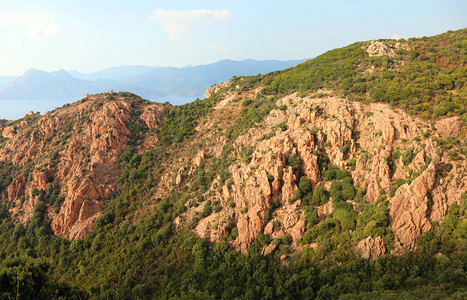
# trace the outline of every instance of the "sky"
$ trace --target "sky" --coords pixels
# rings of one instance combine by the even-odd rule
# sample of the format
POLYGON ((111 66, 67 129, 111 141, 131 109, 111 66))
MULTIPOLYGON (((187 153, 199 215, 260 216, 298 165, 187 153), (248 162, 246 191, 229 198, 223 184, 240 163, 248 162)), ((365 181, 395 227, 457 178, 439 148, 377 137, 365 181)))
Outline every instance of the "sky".
POLYGON ((415 1, 344 0, 337 1, 291 0, 208 1, 198 0, 172 1, 68 0, 0 0, 0 75, 20 75, 30 68, 52 71, 63 69, 90 73, 114 66, 131 65, 172 66, 178 67, 211 63, 224 59, 272 59, 285 60, 311 58, 329 50, 359 41, 383 38, 405 38, 427 36, 467 27, 467 0, 431 0, 415 1))

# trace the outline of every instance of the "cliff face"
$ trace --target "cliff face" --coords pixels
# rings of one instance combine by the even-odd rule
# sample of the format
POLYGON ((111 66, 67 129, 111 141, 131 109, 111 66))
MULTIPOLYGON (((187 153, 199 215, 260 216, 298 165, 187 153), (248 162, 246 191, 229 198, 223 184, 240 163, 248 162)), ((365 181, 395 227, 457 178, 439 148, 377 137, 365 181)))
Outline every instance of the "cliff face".
MULTIPOLYGON (((120 155, 126 147, 131 135, 128 125, 134 117, 134 109, 126 97, 114 97, 110 94, 89 96, 82 100, 47 113, 43 116, 31 114, 27 116, 20 122, 14 122, 3 129, 2 136, 7 139, 0 151, 0 160, 11 163, 19 168, 23 168, 23 173, 15 178, 8 187, 6 196, 3 192, 4 201, 8 199, 12 216, 18 221, 25 222, 32 217, 35 206, 40 199, 44 200, 51 190, 56 190, 61 197, 54 203, 49 203, 48 217, 52 220, 51 227, 55 234, 64 235, 71 239, 82 237, 90 231, 96 218, 100 216, 105 199, 108 199, 116 188, 116 179, 119 175, 118 164, 120 155)), ((162 105, 154 104, 147 106, 141 118, 149 128, 157 128, 160 124, 160 113, 162 105)), ((149 140, 156 138, 148 136, 149 140)))

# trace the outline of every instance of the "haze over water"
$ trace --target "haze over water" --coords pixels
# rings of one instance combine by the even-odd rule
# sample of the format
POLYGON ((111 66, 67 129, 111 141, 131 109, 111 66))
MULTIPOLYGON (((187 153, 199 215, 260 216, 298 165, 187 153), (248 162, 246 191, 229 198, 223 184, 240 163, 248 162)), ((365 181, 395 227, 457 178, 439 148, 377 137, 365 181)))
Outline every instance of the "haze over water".
MULTIPOLYGON (((65 98, 50 98, 40 99, 0 100, 0 119, 15 120, 21 118, 30 111, 39 112, 43 114, 47 111, 51 111, 68 103, 71 103, 81 99, 80 97, 71 98, 67 97, 65 98)), ((174 105, 179 105, 194 101, 197 97, 189 97, 167 96, 165 97, 149 99, 148 100, 159 102, 163 102, 167 101, 174 105)))

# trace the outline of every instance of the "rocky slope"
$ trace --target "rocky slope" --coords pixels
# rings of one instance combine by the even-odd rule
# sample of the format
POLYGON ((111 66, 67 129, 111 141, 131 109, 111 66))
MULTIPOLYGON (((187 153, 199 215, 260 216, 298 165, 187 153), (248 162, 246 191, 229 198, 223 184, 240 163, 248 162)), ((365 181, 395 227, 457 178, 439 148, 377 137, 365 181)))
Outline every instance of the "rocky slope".
MULTIPOLYGON (((466 161, 461 155, 454 159, 439 149, 443 141, 466 133, 458 116, 429 123, 383 104, 365 104, 341 98, 329 90, 321 90, 307 97, 292 94, 272 100, 275 106, 262 121, 234 139, 228 139, 225 134, 244 108, 245 99, 256 99, 259 89, 239 94, 235 91, 226 93, 202 123, 196 129, 195 138, 182 147, 170 147, 165 171, 152 191, 154 197, 165 197, 172 191, 187 187, 195 191, 200 169, 207 169, 216 160, 226 159, 224 151, 230 147, 228 172, 229 178, 223 181, 218 173, 200 198, 192 193, 186 205, 187 210, 174 220, 178 227, 191 226, 196 233, 215 243, 230 236, 232 246, 244 253, 261 234, 272 239, 263 249, 264 254, 275 251, 278 239, 289 238, 291 246, 299 251, 318 244, 303 241, 308 222, 299 188, 303 176, 310 180, 312 190, 321 185, 330 191, 332 179, 326 178, 326 171, 334 167, 350 173, 354 187, 364 195, 363 201, 371 203, 388 199, 390 227, 394 237, 393 244, 389 247, 380 235, 357 234, 355 243, 364 257, 373 258, 388 252, 396 254, 415 249, 418 237, 431 229, 433 220, 441 223, 452 203, 460 204, 466 189, 466 161), (216 205, 214 212, 204 213, 203 208, 216 205), (193 146, 207 140, 212 141, 200 147, 193 146)), ((162 128, 162 109, 171 109, 161 104, 145 102, 142 107, 136 108, 134 100, 112 94, 88 96, 82 100, 42 116, 31 113, 21 120, 7 124, 0 129, 4 140, 0 152, 2 162, 10 162, 21 170, 2 193, 3 201, 8 201, 11 215, 20 223, 32 218, 35 206, 41 199, 47 202, 54 189, 60 197, 49 204, 47 215, 54 233, 72 239, 81 238, 90 231, 117 187, 116 180, 120 176, 119 158, 133 135, 128 126, 137 118, 151 130, 140 136, 140 153, 157 146, 158 137, 153 130, 162 128)), ((331 196, 328 202, 313 206, 319 217, 317 226, 336 210, 331 196)), ((359 202, 349 199, 354 210, 359 214, 359 202)))
MULTIPOLYGON (((270 235, 272 239, 290 235, 291 245, 297 249, 315 245, 299 244, 306 229, 307 221, 297 194, 300 177, 304 176, 309 179, 313 187, 323 185, 329 188, 330 184, 324 177, 320 162, 326 156, 331 164, 342 170, 348 170, 352 177, 355 187, 362 189, 367 202, 374 202, 383 197, 389 198, 390 205, 389 216, 395 244, 391 253, 401 254, 405 251, 415 249, 417 239, 421 234, 430 230, 432 221, 441 222, 452 203, 460 204, 466 190, 465 159, 454 161, 439 152, 439 141, 451 134, 437 128, 448 127, 458 133, 463 130, 458 118, 454 117, 434 122, 426 122, 408 115, 402 111, 395 111, 383 104, 364 104, 333 96, 331 91, 318 91, 321 98, 307 97, 302 98, 294 94, 279 98, 275 103, 279 109, 272 110, 260 125, 254 127, 233 141, 235 162, 230 166, 231 180, 220 186, 219 179, 214 181, 205 201, 219 202, 223 209, 199 220, 194 230, 200 235, 214 242, 219 241, 229 233, 227 227, 232 224, 238 228, 238 236, 232 243, 239 251, 246 252, 251 243, 261 234, 270 235), (390 189, 397 179, 407 181, 396 189, 393 197, 389 196, 390 189), (300 165, 296 168, 289 163, 291 156, 300 157, 300 165), (265 216, 275 201, 280 204, 275 208, 272 217, 265 216), (440 170, 449 164, 454 166, 448 173, 441 174, 440 170), (410 162, 404 155, 394 158, 395 152, 413 156, 410 162), (242 155, 244 149, 250 149, 250 156, 246 159, 242 155)), ((179 174, 200 166, 199 157, 222 157, 218 147, 200 151, 196 159, 180 168, 179 174)), ((385 254, 387 249, 379 236, 361 246, 363 252, 385 254)), ((241 104, 236 93, 232 93, 216 106, 215 111, 231 111, 241 104)), ((202 202, 198 207, 192 207, 177 219, 177 223, 182 224, 200 216, 204 207, 202 202)), ((321 220, 333 211, 332 198, 330 202, 316 207, 321 220)), ((218 129, 208 124, 200 131, 214 132, 218 129)), ((275 247, 273 242, 263 250, 269 253, 275 247)), ((255 93, 242 95, 246 98, 255 97, 255 93)), ((180 185, 180 176, 174 183, 180 185)), ((375 255, 363 254, 369 258, 375 255)), ((349 200, 355 207, 356 203, 349 200)))
MULTIPOLYGON (((132 98, 109 93, 100 95, 87 96, 82 100, 47 113, 42 116, 31 113, 20 121, 10 123, 0 130, 2 135, 6 140, 0 150, 0 161, 11 163, 23 170, 12 181, 2 195, 4 201, 8 200, 10 213, 20 222, 25 222, 32 217, 35 206, 40 199, 47 201, 54 189, 60 197, 50 204, 50 208, 47 212, 51 223, 51 227, 55 234, 64 235, 72 239, 82 237, 92 229, 92 224, 101 214, 104 199, 108 199, 116 187, 116 178, 120 175, 117 166, 120 156, 130 139, 129 121, 134 121, 134 108, 131 103, 132 98)), ((165 105, 159 104, 146 105, 146 110, 139 117, 150 128, 160 127, 160 112, 165 105)), ((154 136, 147 136, 146 144, 150 145, 158 139, 154 136)))
MULTIPOLYGON (((206 99, 178 107, 150 102, 128 93, 108 93, 89 96, 41 116, 31 113, 20 120, 0 125, 0 200, 6 205, 15 222, 25 223, 33 218, 38 206, 46 205, 45 215, 54 233, 70 239, 80 239, 91 231, 95 223, 124 222, 135 224, 149 214, 165 214, 171 206, 174 213, 166 216, 181 230, 188 229, 213 242, 225 241, 244 254, 253 246, 260 247, 262 254, 299 252, 309 248, 325 254, 340 247, 350 247, 366 258, 375 258, 390 253, 398 255, 417 249, 419 237, 442 223, 451 207, 464 206, 466 197, 465 121, 455 114, 465 115, 465 87, 458 77, 448 91, 439 88, 440 99, 434 98, 424 102, 409 93, 406 103, 393 91, 394 100, 384 103, 374 101, 376 90, 366 93, 373 80, 379 84, 412 66, 410 52, 421 45, 410 42, 380 41, 362 43, 337 52, 336 57, 351 55, 351 63, 338 64, 332 59, 321 57, 284 71, 260 76, 233 78, 206 91, 206 99), (457 103, 441 119, 437 109, 431 112, 430 101, 441 107, 447 92, 457 103), (331 78, 333 73, 351 77, 355 70, 361 71, 361 81, 351 83, 348 78, 331 78), (350 72, 339 69, 321 74, 325 63, 335 69, 354 64, 350 72), (377 59, 393 59, 389 75, 377 59), (356 88, 360 83, 365 85, 363 90, 356 88)), ((422 87, 410 82, 409 88, 416 91, 422 87)))

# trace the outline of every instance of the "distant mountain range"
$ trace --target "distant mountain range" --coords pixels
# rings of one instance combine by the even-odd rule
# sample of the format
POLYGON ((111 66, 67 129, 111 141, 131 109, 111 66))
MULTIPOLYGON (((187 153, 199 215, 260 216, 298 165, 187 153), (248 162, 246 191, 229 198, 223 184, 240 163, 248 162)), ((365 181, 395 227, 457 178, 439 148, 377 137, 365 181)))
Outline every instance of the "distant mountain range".
POLYGON ((252 60, 235 61, 231 60, 223 60, 212 64, 185 67, 181 68, 170 67, 126 66, 114 67, 93 73, 85 74, 73 70, 69 71, 61 70, 53 72, 47 72, 33 69, 29 70, 19 77, 4 76, 0 78, 0 99, 36 99, 62 97, 77 97, 82 96, 86 93, 99 93, 111 90, 118 91, 129 91, 147 98, 154 98, 166 96, 191 97, 203 97, 205 90, 213 84, 228 80, 235 75, 255 75, 259 73, 266 73, 292 67, 305 60, 292 60, 288 61, 266 60, 262 61, 252 60))
POLYGON ((0 76, 0 89, 7 85, 9 83, 13 81, 16 77, 12 76, 0 76))
POLYGON ((99 71, 92 73, 85 74, 78 71, 74 70, 69 71, 70 75, 78 79, 94 81, 97 80, 122 80, 137 76, 142 75, 147 72, 158 67, 145 66, 139 65, 134 66, 122 66, 112 67, 99 71))

